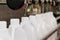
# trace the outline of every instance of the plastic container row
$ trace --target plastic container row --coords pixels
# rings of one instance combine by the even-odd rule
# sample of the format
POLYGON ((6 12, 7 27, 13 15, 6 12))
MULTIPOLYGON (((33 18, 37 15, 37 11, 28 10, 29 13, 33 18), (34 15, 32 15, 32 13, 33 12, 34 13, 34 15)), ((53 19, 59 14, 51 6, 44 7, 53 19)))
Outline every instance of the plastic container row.
MULTIPOLYGON (((43 40, 43 38, 44 38, 49 34, 55 30, 57 28, 58 28, 56 19, 54 18, 56 17, 54 17, 52 12, 48 12, 44 14, 43 14, 30 15, 29 17, 23 17, 22 16, 21 21, 20 23, 19 19, 14 19, 14 18, 10 20, 10 24, 8 29, 6 28, 7 24, 6 21, 0 21, 0 40, 43 40)), ((57 33, 54 34, 56 35, 54 35, 48 39, 46 40, 56 40, 57 36, 57 33)))

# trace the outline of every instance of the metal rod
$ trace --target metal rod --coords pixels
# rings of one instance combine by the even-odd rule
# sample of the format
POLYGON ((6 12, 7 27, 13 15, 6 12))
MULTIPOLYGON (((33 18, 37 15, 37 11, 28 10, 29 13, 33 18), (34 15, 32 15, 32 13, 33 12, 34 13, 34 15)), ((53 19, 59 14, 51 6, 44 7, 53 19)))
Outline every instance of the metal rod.
POLYGON ((55 29, 55 30, 43 39, 44 40, 46 40, 56 32, 58 28, 55 29))

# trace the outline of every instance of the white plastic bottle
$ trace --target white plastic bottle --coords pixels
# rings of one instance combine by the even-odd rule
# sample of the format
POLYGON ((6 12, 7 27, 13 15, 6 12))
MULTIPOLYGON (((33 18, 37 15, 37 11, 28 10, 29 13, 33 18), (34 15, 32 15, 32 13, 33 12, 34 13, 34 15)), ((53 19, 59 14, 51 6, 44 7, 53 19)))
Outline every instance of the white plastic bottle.
POLYGON ((5 21, 0 21, 0 28, 7 29, 7 22, 5 21))
POLYGON ((28 40, 37 40, 36 32, 34 28, 30 22, 28 17, 22 17, 22 23, 21 21, 22 26, 26 33, 28 38, 28 40))
POLYGON ((38 36, 41 37, 42 40, 45 36, 46 38, 46 33, 48 33, 47 28, 45 25, 46 24, 44 20, 43 19, 44 14, 39 14, 41 15, 36 15, 36 17, 37 21, 40 25, 39 29, 41 29, 40 33, 42 30, 42 35, 38 36), (44 35, 44 36, 43 37, 43 35, 44 35))
POLYGON ((18 27, 17 27, 14 33, 14 40, 27 40, 27 36, 25 31, 24 30, 21 25, 18 27))
POLYGON ((12 40, 14 40, 14 33, 16 29, 16 28, 20 26, 19 21, 19 19, 14 19, 14 18, 10 20, 9 31, 10 34, 12 38, 12 40))
MULTIPOLYGON (((49 31, 48 34, 54 31, 55 30, 59 27, 57 26, 57 21, 56 21, 56 18, 53 16, 53 12, 48 12, 45 15, 46 16, 46 19, 45 19, 49 30, 48 30, 49 31), (48 19, 47 19, 48 16, 48 19), (47 19, 47 20, 46 19, 47 19), (49 26, 48 25, 49 25, 49 26)), ((46 40, 57 40, 57 32, 54 33, 53 35, 46 40)))
POLYGON ((47 28, 48 34, 52 32, 58 28, 56 19, 55 18, 53 15, 53 12, 48 12, 44 14, 43 19, 45 22, 45 27, 47 28))
POLYGON ((30 15, 29 18, 29 19, 31 23, 34 27, 34 28, 38 28, 36 26, 40 25, 38 24, 36 19, 34 15, 30 15))
POLYGON ((41 17, 30 15, 29 17, 31 22, 34 26, 36 30, 37 34, 38 40, 42 40, 44 36, 42 35, 47 34, 43 32, 45 31, 46 33, 45 24, 42 19, 41 17))
POLYGON ((11 38, 9 34, 7 27, 6 29, 7 26, 7 22, 5 21, 0 21, 0 39, 3 40, 11 40, 11 38))
POLYGON ((46 19, 46 23, 50 23, 50 25, 52 28, 52 30, 54 30, 59 27, 57 25, 57 20, 56 19, 53 15, 53 12, 48 12, 45 14, 46 18, 45 21, 46 19), (47 18, 48 18, 48 19, 47 20, 47 18))
MULTIPOLYGON (((39 19, 41 20, 42 19, 44 21, 45 24, 45 28, 44 28, 46 31, 44 31, 44 36, 43 37, 45 37, 50 34, 50 33, 53 32, 54 30, 57 29, 58 27, 57 27, 57 22, 56 22, 56 19, 54 17, 52 12, 48 12, 44 14, 36 15, 37 18, 38 18, 38 21, 39 19), (40 18, 42 18, 40 19, 40 18)), ((56 32, 55 35, 52 35, 56 37, 55 35, 57 35, 56 32)), ((50 38, 52 38, 51 36, 50 38)), ((39 22, 39 21, 38 22, 39 22)))

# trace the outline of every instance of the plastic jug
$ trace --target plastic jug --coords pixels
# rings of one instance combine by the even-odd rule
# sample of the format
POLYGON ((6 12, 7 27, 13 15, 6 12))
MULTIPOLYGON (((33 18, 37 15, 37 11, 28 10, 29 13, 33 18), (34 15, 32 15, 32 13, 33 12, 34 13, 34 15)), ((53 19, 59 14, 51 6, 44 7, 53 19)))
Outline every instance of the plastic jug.
POLYGON ((38 23, 36 17, 37 16, 31 15, 29 17, 31 23, 34 27, 36 31, 38 39, 39 40, 41 40, 39 39, 43 37, 38 37, 42 35, 43 35, 42 28, 41 24, 38 23))
POLYGON ((52 12, 47 12, 49 13, 41 14, 36 14, 36 16, 38 19, 37 18, 38 22, 38 23, 42 23, 38 21, 40 21, 42 19, 45 24, 44 27, 43 31, 44 29, 43 33, 44 31, 44 36, 42 38, 46 37, 48 35, 52 32, 57 28, 57 23, 55 18, 54 17, 52 12))
POLYGON ((48 12, 46 13, 45 13, 43 17, 42 17, 45 22, 45 27, 47 28, 48 34, 52 32, 59 27, 57 27, 57 22, 54 16, 53 17, 53 12, 48 12))
POLYGON ((29 19, 31 23, 34 27, 34 28, 38 28, 36 27, 40 24, 38 24, 36 19, 34 15, 30 15, 29 18, 29 19))
POLYGON ((57 20, 56 19, 53 15, 53 12, 49 12, 45 13, 45 17, 44 15, 46 21, 44 21, 52 27, 51 29, 54 30, 59 27, 57 25, 57 20), (48 19, 47 20, 47 18, 48 18, 48 19))
POLYGON ((9 34, 8 30, 7 27, 6 29, 7 25, 6 21, 0 21, 0 40, 11 40, 11 38, 9 34))
POLYGON ((28 38, 28 40, 37 40, 36 32, 34 28, 30 22, 28 17, 22 17, 22 23, 21 21, 22 26, 26 33, 28 38))
MULTIPOLYGON (((54 31, 55 30, 59 27, 57 26, 57 21, 56 21, 56 18, 53 16, 53 12, 49 12, 45 14, 46 17, 46 19, 45 19, 46 21, 45 22, 48 23, 45 25, 48 26, 47 28, 48 28, 47 30, 49 31, 48 34, 54 31), (48 19, 47 18, 48 17, 48 19), (46 19, 47 19, 47 20, 46 19), (48 29, 49 29, 49 30, 48 29)), ((54 33, 50 38, 48 38, 48 40, 57 40, 57 32, 54 33)))
POLYGON ((39 31, 39 35, 40 33, 39 38, 42 39, 45 37, 46 37, 46 33, 48 32, 46 27, 45 26, 46 23, 45 22, 43 19, 44 14, 40 14, 38 15, 37 13, 36 18, 36 19, 39 25, 40 24, 39 28, 38 26, 39 31), (43 35, 44 35, 44 36, 43 37, 43 35))
MULTIPOLYGON (((45 23, 41 17, 30 15, 29 17, 31 22, 35 27, 37 34, 38 40, 42 40, 44 36, 42 35, 45 35, 47 31, 46 31, 45 27, 45 23)), ((42 16, 42 14, 39 15, 42 16)))
POLYGON ((14 40, 27 40, 27 36, 26 33, 22 27, 23 26, 18 26, 20 27, 17 27, 14 33, 14 40))
POLYGON ((14 19, 14 18, 10 20, 9 31, 10 34, 12 38, 12 40, 14 40, 14 33, 16 29, 16 28, 20 26, 19 21, 19 19, 14 19))

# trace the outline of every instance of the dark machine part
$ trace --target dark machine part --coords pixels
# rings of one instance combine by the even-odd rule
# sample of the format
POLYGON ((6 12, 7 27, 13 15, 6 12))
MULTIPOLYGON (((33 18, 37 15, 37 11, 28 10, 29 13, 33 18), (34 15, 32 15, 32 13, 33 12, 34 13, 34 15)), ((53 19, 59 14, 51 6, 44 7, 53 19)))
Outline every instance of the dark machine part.
POLYGON ((42 2, 40 1, 42 0, 39 0, 39 2, 40 6, 42 2))
POLYGON ((12 9, 13 10, 18 10, 20 8, 24 5, 24 1, 26 0, 6 0, 8 7, 12 9))
POLYGON ((43 8, 44 12, 43 13, 47 12, 48 7, 47 9, 48 4, 47 6, 47 2, 48 1, 44 0, 44 6, 43 4, 44 10, 43 8))
MULTIPOLYGON (((32 0, 32 4, 35 4, 36 0, 32 0)), ((38 2, 41 6, 41 0, 38 0, 38 2)))
POLYGON ((32 0, 32 4, 35 4, 35 0, 32 0))

